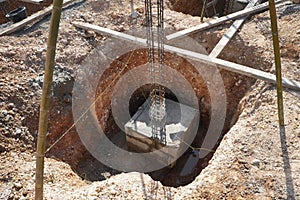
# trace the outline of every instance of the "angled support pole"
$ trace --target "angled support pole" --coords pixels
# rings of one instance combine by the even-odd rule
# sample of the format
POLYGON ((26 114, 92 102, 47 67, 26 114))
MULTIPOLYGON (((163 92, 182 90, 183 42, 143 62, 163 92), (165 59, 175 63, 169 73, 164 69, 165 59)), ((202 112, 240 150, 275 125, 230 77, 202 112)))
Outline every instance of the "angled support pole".
POLYGON ((283 103, 282 84, 281 64, 280 52, 279 41, 278 33, 277 18, 275 4, 274 0, 269 0, 269 7, 271 22, 272 33, 273 39, 274 54, 275 58, 276 74, 277 97, 278 110, 279 124, 280 126, 284 126, 284 114, 283 103))
MULTIPOLYGON (((218 57, 222 51, 227 45, 229 42, 234 36, 238 30, 242 25, 247 18, 247 16, 240 19, 237 19, 232 25, 229 29, 223 36, 221 39, 214 48, 211 52, 210 55, 212 57, 218 57)), ((259 2, 261 1, 259 0, 253 0, 249 2, 245 9, 250 8, 254 6, 259 2)))
POLYGON ((204 0, 204 1, 201 13, 201 22, 203 22, 203 20, 205 12, 207 5, 207 0, 204 0))
POLYGON ((63 2, 63 0, 54 0, 53 5, 52 13, 48 38, 47 43, 46 61, 45 68, 44 80, 42 90, 42 96, 40 106, 39 125, 37 142, 36 163, 35 188, 35 200, 43 200, 43 191, 44 169, 44 164, 46 141, 46 136, 48 125, 49 110, 51 97, 51 87, 52 83, 54 66, 55 62, 55 53, 58 34, 60 20, 63 2))

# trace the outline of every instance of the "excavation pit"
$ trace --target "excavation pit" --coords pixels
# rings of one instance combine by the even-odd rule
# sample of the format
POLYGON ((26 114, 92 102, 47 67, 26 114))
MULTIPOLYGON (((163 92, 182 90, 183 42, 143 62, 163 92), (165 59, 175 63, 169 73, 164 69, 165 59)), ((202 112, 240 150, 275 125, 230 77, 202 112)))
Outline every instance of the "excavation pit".
MULTIPOLYGON (((196 94, 198 103, 201 110, 199 114, 198 130, 194 139, 191 143, 189 148, 177 159, 176 164, 173 168, 168 167, 149 173, 154 180, 160 181, 163 185, 177 187, 191 183, 208 164, 222 138, 230 129, 236 121, 242 108, 240 103, 250 87, 257 81, 254 79, 223 70, 220 71, 225 87, 227 100, 226 111, 226 117, 222 134, 215 147, 206 157, 199 159, 199 151, 209 125, 211 117, 210 96, 204 80, 191 63, 187 59, 166 52, 165 59, 165 63, 173 69, 182 74, 191 85, 196 94)), ((111 106, 113 89, 118 81, 117 77, 120 70, 124 67, 123 63, 127 63, 127 68, 122 72, 122 76, 129 71, 147 63, 147 49, 137 49, 134 51, 125 53, 117 58, 110 60, 109 66, 101 66, 101 61, 97 60, 102 56, 101 53, 94 55, 97 57, 93 66, 106 67, 101 78, 96 80, 98 84, 96 94, 91 94, 97 96, 105 90, 105 94, 101 96, 95 105, 95 120, 99 123, 107 137, 115 144, 124 150, 128 149, 125 132, 121 131, 114 120, 111 106)), ((68 163, 77 174, 86 180, 93 181, 103 180, 111 176, 120 172, 105 165, 93 157, 82 143, 74 127, 65 135, 61 141, 55 145, 47 155, 55 157, 68 163)), ((260 59, 260 51, 256 47, 247 45, 244 41, 239 39, 230 44, 224 52, 219 56, 223 59, 249 66, 254 68, 261 67, 267 69, 271 64, 267 61, 260 59), (249 52, 252 52, 252 56, 247 56, 249 52)), ((51 122, 48 139, 48 145, 53 144, 67 129, 73 125, 72 111, 58 102, 53 108, 51 118, 51 122), (65 108, 58 113, 57 110, 62 107, 65 108)), ((148 97, 150 92, 150 85, 143 85, 132 93, 129 104, 129 112, 132 117, 148 97)), ((193 35, 194 39, 200 43, 209 53, 221 37, 213 32, 205 32, 207 33, 193 35)), ((166 98, 178 101, 170 91, 166 90, 166 98)), ((115 158, 127 163, 127 160, 119 156, 115 158)), ((120 95, 126 91, 126 88, 122 90, 117 90, 120 95)), ((89 71, 90 74, 97 73, 98 68, 94 71, 89 71)), ((138 75, 143 78, 146 76, 144 72, 138 75)), ((112 45, 119 47, 117 42, 112 45)), ((182 89, 180 93, 185 92, 182 89)))
POLYGON ((149 98, 147 100, 138 110, 135 114, 130 121, 125 124, 126 139, 128 147, 136 152, 153 152, 153 162, 161 162, 164 166, 175 165, 176 160, 187 148, 186 144, 194 138, 197 131, 199 119, 199 114, 198 110, 182 104, 173 101, 165 98, 166 112, 165 134, 166 142, 163 141, 164 136, 160 135, 155 140, 152 136, 152 132, 151 121, 149 114, 149 98))

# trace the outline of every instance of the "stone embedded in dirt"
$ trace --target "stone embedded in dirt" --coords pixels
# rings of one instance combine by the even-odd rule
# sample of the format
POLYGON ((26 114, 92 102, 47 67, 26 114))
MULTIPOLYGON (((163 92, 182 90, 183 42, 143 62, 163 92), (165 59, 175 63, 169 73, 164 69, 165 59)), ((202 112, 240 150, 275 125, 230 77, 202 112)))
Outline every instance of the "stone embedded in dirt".
POLYGON ((14 188, 16 188, 16 190, 19 190, 23 187, 21 183, 17 182, 15 183, 14 184, 14 188))
POLYGON ((0 153, 7 151, 7 150, 4 146, 0 145, 0 153))
POLYGON ((69 92, 67 95, 66 93, 63 97, 64 102, 69 103, 71 103, 72 99, 72 96, 69 92))
POLYGON ((30 66, 29 71, 31 73, 36 73, 36 71, 32 68, 30 66))
POLYGON ((15 107, 14 103, 9 103, 8 106, 9 109, 13 109, 15 107))
POLYGON ((15 133, 17 135, 21 134, 22 132, 22 130, 18 128, 16 128, 15 133))
POLYGON ((9 112, 8 110, 8 115, 14 116, 15 114, 14 110, 10 110, 9 112))
POLYGON ((25 196, 22 196, 21 195, 20 200, 27 200, 29 199, 25 196))
POLYGON ((253 159, 252 164, 254 166, 258 167, 259 169, 261 161, 258 159, 253 159))
POLYGON ((33 82, 32 85, 33 88, 36 89, 41 89, 41 87, 37 82, 33 82))
MULTIPOLYGON (((70 69, 57 65, 54 67, 53 78, 53 84, 52 82, 53 88, 53 92, 54 96, 61 98, 66 102, 70 102, 70 93, 72 92, 74 79, 73 77, 74 71, 70 69)), ((42 73, 38 74, 38 76, 33 79, 29 80, 29 85, 33 88, 39 90, 42 88, 44 80, 44 75, 45 74, 42 73)))
POLYGON ((6 110, 1 110, 0 114, 0 118, 4 118, 8 113, 8 111, 6 110))
POLYGON ((6 115, 3 120, 4 122, 8 122, 8 124, 11 124, 12 120, 13 122, 14 120, 13 116, 9 115, 6 115))

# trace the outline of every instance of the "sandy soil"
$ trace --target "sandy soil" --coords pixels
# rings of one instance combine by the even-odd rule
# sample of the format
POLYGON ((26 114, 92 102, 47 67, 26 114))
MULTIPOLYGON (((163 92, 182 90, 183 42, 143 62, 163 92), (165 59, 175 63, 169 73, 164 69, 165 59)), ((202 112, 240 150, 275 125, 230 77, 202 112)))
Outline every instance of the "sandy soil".
MULTIPOLYGON (((129 173, 116 173, 106 172, 105 166, 97 182, 85 179, 85 174, 78 173, 78 169, 91 166, 68 165, 77 161, 73 156, 73 151, 84 146, 78 142, 71 147, 68 147, 69 142, 79 137, 74 129, 66 135, 65 145, 59 142, 45 162, 45 199, 52 199, 300 199, 300 92, 284 89, 285 129, 279 130, 278 125, 275 87, 262 81, 257 81, 253 84, 247 85, 250 87, 239 103, 238 120, 234 120, 231 128, 224 137, 206 168, 188 185, 175 188, 163 186, 160 182, 154 180, 148 175, 135 172, 129 173), (64 148, 64 152, 58 153, 64 148)), ((34 194, 35 154, 39 101, 41 94, 42 74, 44 66, 49 18, 29 26, 25 29, 9 36, 0 37, 0 173, 0 199, 33 199, 34 194)), ((84 21, 120 31, 129 30, 131 21, 129 17, 130 9, 129 0, 118 1, 91 0, 78 3, 64 10, 61 23, 56 58, 57 63, 54 86, 60 82, 66 83, 75 76, 76 71, 91 51, 106 40, 107 36, 77 29, 70 23, 74 21, 84 21)), ((243 64, 274 73, 274 67, 269 16, 267 11, 251 17, 220 56, 243 64), (243 50, 242 56, 235 57, 237 46, 243 50)), ((283 71, 284 77, 300 81, 300 5, 285 3, 278 8, 278 19, 283 71)), ((51 124, 49 132, 50 144, 72 124, 71 116, 62 113, 70 113, 71 103, 69 99, 70 85, 66 86, 57 90, 53 99, 53 108, 51 112, 51 124)), ((201 19, 166 9, 166 27, 175 30, 180 30, 198 24, 201 19)), ((209 52, 231 23, 227 23, 219 27, 199 34, 193 34, 193 38, 201 43, 209 52)), ((245 78, 229 72, 223 79, 240 79, 245 78)), ((143 4, 136 2, 136 10, 143 13, 143 4)), ((81 157, 85 157, 85 152, 80 150, 81 157)), ((144 22, 140 18, 138 27, 144 22)))

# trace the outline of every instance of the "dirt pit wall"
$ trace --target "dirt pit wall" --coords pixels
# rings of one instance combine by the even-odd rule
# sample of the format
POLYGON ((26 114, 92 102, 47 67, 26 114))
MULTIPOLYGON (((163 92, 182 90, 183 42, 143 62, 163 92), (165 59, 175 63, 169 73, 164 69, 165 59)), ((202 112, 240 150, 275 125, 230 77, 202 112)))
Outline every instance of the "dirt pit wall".
MULTIPOLYGON (((247 4, 247 1, 227 0, 221 0, 217 1, 213 0, 208 0, 206 10, 204 14, 207 17, 212 17, 216 15, 220 17, 221 16, 236 12, 245 8, 247 4)), ((203 5, 204 7, 204 1, 192 0, 169 0, 169 5, 170 9, 187 14, 189 14, 193 16, 201 16, 203 5)), ((266 0, 262 0, 261 2, 266 2, 266 0)))
MULTIPOLYGON (((57 97, 54 102, 51 117, 50 133, 48 137, 48 146, 54 143, 64 133, 71 127, 70 132, 63 137, 46 155, 57 158, 66 162, 83 178, 91 181, 102 180, 121 172, 106 166, 93 157, 86 149, 79 137, 75 128, 72 116, 71 101, 67 107, 64 98, 57 97)), ((194 152, 194 148, 188 148, 186 152, 177 160, 176 165, 172 168, 167 167, 150 173, 153 179, 161 181, 165 185, 176 187, 191 183, 197 176, 207 165, 222 138, 230 129, 237 120, 241 109, 239 106, 241 100, 256 80, 220 69, 220 72, 224 85, 227 101, 225 122, 220 139, 214 148, 205 158, 199 159, 193 168, 182 177, 181 172, 187 163, 189 158, 194 152)), ((90 81, 97 81, 96 97, 101 96, 95 103, 96 119, 108 137, 118 146, 124 149, 127 148, 125 133, 121 131, 116 123, 112 114, 111 101, 113 89, 120 76, 147 62, 147 49, 138 49, 124 54, 115 59, 111 59, 111 64, 107 66, 100 79, 90 81), (126 68, 123 67, 126 62, 126 68)), ((201 118, 196 136, 191 146, 195 148, 201 147, 211 119, 211 98, 206 83, 203 79, 203 75, 198 72, 191 62, 180 56, 170 53, 165 53, 165 64, 180 73, 191 85, 198 99, 201 118)), ((230 43, 226 50, 219 56, 223 59, 256 68, 268 68, 270 64, 261 59, 257 49, 244 43, 240 38, 230 43)), ((220 38, 214 31, 193 35, 194 40, 200 43, 207 52, 210 52, 220 38)), ((129 109, 131 114, 135 113, 138 108, 142 104, 149 93, 149 86, 145 85, 136 90, 131 97, 129 109)), ((166 98, 175 99, 174 94, 167 89, 166 98)))
MULTIPOLYGON (((173 10, 194 16, 200 16, 204 5, 204 1, 192 0, 169 0, 169 7, 173 10)), ((224 0, 220 1, 217 1, 217 2, 213 8, 213 6, 207 6, 207 8, 205 14, 207 17, 211 17, 218 13, 219 15, 223 15, 223 14, 225 10, 226 1, 224 0)), ((208 0, 207 3, 208 5, 214 0, 208 0)))

